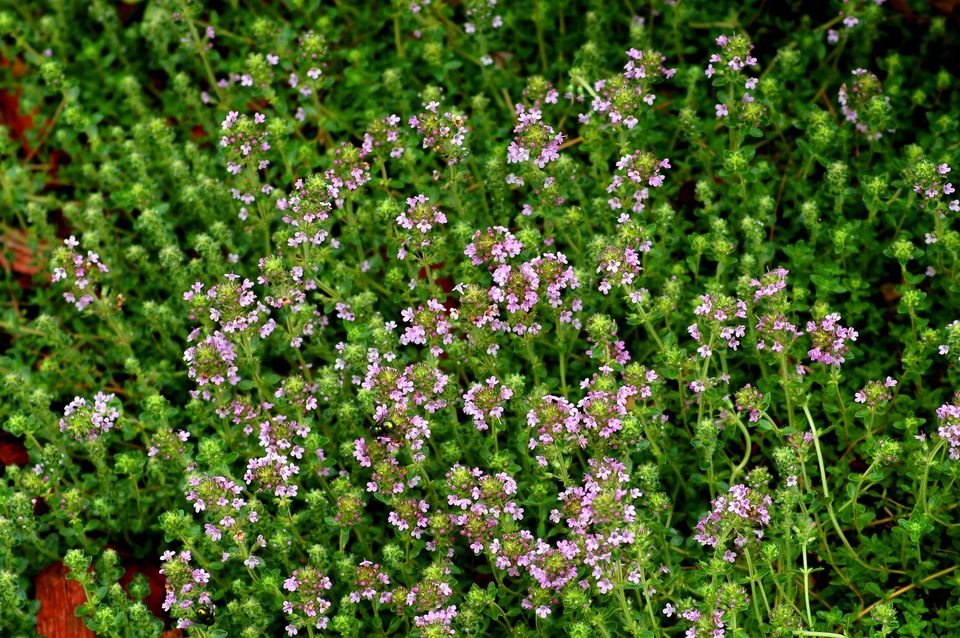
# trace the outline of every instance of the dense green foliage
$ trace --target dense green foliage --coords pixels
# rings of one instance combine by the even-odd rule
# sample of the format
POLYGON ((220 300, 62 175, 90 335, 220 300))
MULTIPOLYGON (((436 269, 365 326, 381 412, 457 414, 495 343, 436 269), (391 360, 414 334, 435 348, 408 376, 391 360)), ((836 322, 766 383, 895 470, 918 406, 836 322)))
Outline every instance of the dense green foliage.
POLYGON ((960 196, 949 181, 960 162, 957 20, 922 2, 799 2, 421 0, 417 2, 0 0, 0 277, 0 419, 8 445, 24 445, 30 460, 7 465, 0 481, 0 635, 35 636, 37 572, 62 560, 89 596, 77 611, 98 636, 153 636, 177 624, 190 636, 793 636, 947 636, 960 634, 960 516, 957 511, 960 446, 960 196), (162 619, 147 611, 145 582, 118 585, 127 558, 154 561, 168 578, 162 619))

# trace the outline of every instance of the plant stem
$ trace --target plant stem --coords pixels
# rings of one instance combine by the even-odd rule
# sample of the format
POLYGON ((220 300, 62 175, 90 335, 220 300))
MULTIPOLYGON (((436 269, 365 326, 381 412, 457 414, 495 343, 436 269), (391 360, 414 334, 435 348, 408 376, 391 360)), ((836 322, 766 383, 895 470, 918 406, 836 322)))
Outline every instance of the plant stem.
POLYGON ((807 543, 805 540, 802 544, 803 577, 805 605, 808 625, 812 628, 814 624, 813 621, 810 603, 809 578, 810 571, 808 566, 807 553, 807 543))

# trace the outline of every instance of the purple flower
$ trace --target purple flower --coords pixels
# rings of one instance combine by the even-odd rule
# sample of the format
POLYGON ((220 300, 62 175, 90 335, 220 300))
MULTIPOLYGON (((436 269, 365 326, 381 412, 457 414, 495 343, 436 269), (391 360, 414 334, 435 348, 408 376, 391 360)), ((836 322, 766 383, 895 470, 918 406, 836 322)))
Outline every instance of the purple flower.
POLYGON ((688 333, 702 346, 699 350, 702 359, 710 356, 712 346, 723 341, 731 350, 737 350, 740 344, 740 340, 746 333, 746 326, 736 320, 745 320, 747 316, 747 306, 745 301, 723 294, 714 295, 706 294, 700 296, 700 302, 693 311, 695 315, 702 318, 707 333, 705 337, 699 321, 688 327, 688 333))
MULTIPOLYGON (((220 139, 220 146, 227 151, 228 155, 227 163, 228 171, 233 174, 239 174, 244 167, 258 167, 262 158, 258 157, 261 153, 271 150, 271 146, 267 140, 269 133, 266 129, 266 118, 262 113, 257 113, 251 118, 245 114, 241 115, 231 110, 221 124, 221 128, 224 132, 220 139)), ((240 83, 245 86, 251 86, 254 80, 246 75, 240 83)))
POLYGON ((464 395, 464 413, 473 417, 474 423, 478 431, 489 430, 488 419, 495 419, 499 421, 503 415, 503 409, 502 404, 509 400, 513 395, 513 391, 506 386, 501 384, 496 377, 491 377, 486 380, 486 385, 476 384, 464 395))
POLYGON ((659 188, 663 186, 665 177, 661 170, 672 168, 668 157, 658 161, 652 153, 644 151, 636 151, 631 154, 621 156, 616 165, 617 171, 606 190, 612 197, 608 200, 608 204, 612 210, 617 210, 628 203, 632 211, 638 213, 645 209, 645 202, 650 197, 650 188, 659 188))
POLYGON ((749 384, 747 384, 737 391, 735 396, 736 402, 736 408, 738 412, 747 411, 749 422, 755 422, 759 421, 762 405, 763 395, 755 388, 749 384))
POLYGON ((184 300, 192 303, 193 318, 205 315, 212 321, 216 323, 223 332, 228 334, 241 333, 249 329, 257 328, 261 320, 261 316, 269 312, 253 291, 254 283, 248 279, 241 281, 237 275, 230 273, 223 276, 228 281, 212 286, 205 291, 202 283, 196 282, 183 296, 184 300))
POLYGON ((149 457, 157 457, 163 460, 168 461, 176 457, 183 456, 186 447, 182 444, 187 441, 190 436, 189 432, 182 430, 175 430, 167 428, 156 431, 151 438, 148 454, 149 457))
MULTIPOLYGON (((469 20, 463 24, 464 31, 468 34, 473 34, 479 31, 483 32, 489 29, 499 29, 503 24, 503 17, 495 12, 498 0, 476 0, 471 2, 465 3, 465 15, 469 20)), ((415 0, 411 5, 411 11, 413 6, 417 6, 417 11, 419 11, 419 5, 415 0)), ((431 0, 418 0, 423 4, 429 4, 431 0)))
POLYGON ((406 211, 397 216, 396 221, 401 228, 411 232, 404 234, 401 239, 401 248, 397 258, 404 259, 407 253, 407 249, 422 250, 431 245, 430 231, 436 226, 447 223, 447 218, 438 206, 429 204, 429 198, 422 193, 406 199, 408 207, 406 211))
POLYGON ((721 65, 720 69, 730 69, 733 73, 738 73, 747 67, 753 67, 757 65, 757 59, 750 54, 754 46, 746 36, 742 34, 729 35, 719 35, 715 41, 721 52, 712 54, 709 59, 709 63, 705 71, 706 76, 710 78, 717 72, 713 64, 721 65))
POLYGON ((893 396, 889 389, 897 385, 897 381, 888 376, 885 381, 871 381, 863 388, 855 393, 855 402, 874 407, 893 399, 893 396))
POLYGON ((738 484, 730 487, 727 494, 714 498, 712 511, 698 522, 694 539, 702 545, 720 549, 719 542, 736 534, 735 543, 738 547, 745 543, 749 536, 754 536, 759 540, 763 534, 761 529, 770 523, 769 509, 773 503, 771 497, 744 485, 738 484))
POLYGON ((192 558, 191 551, 183 551, 176 553, 168 550, 164 552, 161 558, 163 565, 159 571, 166 576, 168 585, 162 607, 163 611, 172 612, 173 617, 177 617, 177 628, 186 628, 193 624, 191 617, 195 617, 193 609, 196 603, 214 608, 210 592, 206 590, 205 585, 210 581, 210 573, 203 569, 191 566, 192 558))
POLYGON ((767 350, 777 353, 785 352, 803 333, 797 329, 797 326, 782 315, 764 315, 759 318, 756 328, 758 338, 756 346, 757 350, 767 350))
POLYGON ((429 299, 426 307, 421 305, 415 310, 410 307, 401 312, 404 322, 409 324, 400 338, 400 343, 404 345, 413 344, 426 346, 430 344, 434 356, 439 356, 443 351, 443 347, 452 343, 454 339, 453 321, 459 317, 459 312, 455 309, 449 310, 436 299, 429 299))
POLYGON ((779 267, 771 271, 768 271, 764 276, 750 280, 749 285, 756 289, 754 296, 754 303, 758 302, 762 298, 775 296, 786 289, 786 276, 790 273, 786 268, 779 267))
POLYGON ((507 150, 507 163, 521 163, 530 161, 541 170, 550 162, 560 158, 559 148, 563 140, 563 133, 557 133, 551 126, 541 122, 541 112, 539 108, 534 107, 527 110, 522 103, 515 106, 518 123, 514 129, 514 138, 507 150))
POLYGON ((480 265, 496 263, 503 264, 510 258, 516 257, 523 249, 523 245, 507 228, 500 226, 488 227, 485 234, 480 231, 474 233, 471 243, 467 244, 464 253, 471 261, 472 265, 480 265))
MULTIPOLYGON (((390 585, 390 580, 387 574, 382 571, 380 565, 372 562, 368 560, 364 560, 357 565, 355 579, 353 584, 356 589, 350 594, 350 601, 356 603, 363 599, 368 600, 372 600, 377 592, 381 591, 384 587, 390 585)), ((297 573, 295 570, 294 574, 296 577, 297 573)))
MULTIPOLYGON (((594 82, 593 87, 594 98, 590 108, 596 113, 606 117, 609 124, 615 126, 624 125, 628 128, 632 128, 640 122, 636 116, 652 105, 656 98, 652 87, 664 79, 672 78, 677 70, 664 67, 663 63, 666 59, 660 52, 652 50, 643 51, 632 47, 625 53, 629 59, 622 74, 594 82)), ((584 123, 585 118, 581 115, 580 120, 584 123)))
POLYGON ((300 472, 300 466, 286 454, 282 454, 270 449, 264 456, 250 459, 247 464, 247 468, 244 474, 244 480, 247 485, 256 484, 256 494, 265 491, 271 492, 278 497, 296 497, 299 490, 299 484, 293 479, 300 472))
POLYGON ((868 140, 880 139, 884 131, 872 128, 862 115, 866 113, 871 104, 878 99, 884 103, 889 111, 889 97, 883 95, 883 88, 878 77, 865 69, 859 68, 851 72, 854 78, 849 84, 845 83, 840 87, 837 100, 840 105, 844 120, 855 125, 854 130, 858 133, 866 136, 868 140))
POLYGON ((960 405, 955 404, 943 404, 935 411, 939 422, 937 435, 947 441, 950 449, 949 454, 950 459, 955 460, 960 460, 960 405))
POLYGON ((813 345, 808 351, 808 355, 812 361, 834 366, 839 368, 841 364, 845 362, 845 356, 849 349, 848 341, 856 341, 859 335, 854 329, 845 327, 840 324, 841 316, 837 313, 831 313, 819 322, 811 321, 807 323, 807 332, 810 336, 813 345))
POLYGON ((451 110, 440 113, 439 108, 440 104, 434 101, 424 105, 425 111, 408 119, 409 126, 423 136, 422 147, 440 153, 449 166, 464 161, 468 153, 465 141, 469 130, 466 125, 467 117, 461 113, 451 110))
POLYGON ((77 396, 65 407, 63 416, 59 421, 60 431, 67 434, 78 441, 93 441, 112 429, 120 414, 114 394, 106 394, 99 392, 95 395, 92 406, 86 399, 77 396))
POLYGON ((222 333, 218 331, 185 350, 184 360, 188 365, 188 377, 196 380, 197 384, 201 388, 209 384, 220 386, 225 382, 235 386, 240 380, 237 367, 235 363, 237 358, 236 346, 222 333))
POLYGON ((288 616, 289 623, 286 627, 287 635, 296 635, 299 629, 309 626, 321 630, 326 628, 329 622, 326 614, 331 606, 331 602, 324 597, 326 592, 332 588, 332 582, 327 576, 312 566, 306 565, 292 572, 291 576, 283 582, 283 588, 288 592, 282 606, 283 610, 288 616))
POLYGON ((405 140, 401 138, 400 117, 394 114, 372 121, 365 132, 362 148, 365 153, 374 155, 383 161, 387 157, 394 158, 401 158, 405 151, 405 140))
POLYGON ((425 501, 412 498, 400 500, 394 503, 394 508, 388 516, 388 522, 393 525, 401 532, 408 532, 413 538, 420 539, 429 524, 428 512, 431 506, 425 501))
POLYGON ((100 295, 98 285, 102 274, 110 272, 108 267, 102 262, 99 255, 92 251, 87 251, 85 255, 75 250, 80 244, 73 235, 64 241, 65 247, 56 251, 52 261, 54 267, 51 278, 52 282, 66 281, 69 289, 63 293, 64 299, 82 311, 100 295))

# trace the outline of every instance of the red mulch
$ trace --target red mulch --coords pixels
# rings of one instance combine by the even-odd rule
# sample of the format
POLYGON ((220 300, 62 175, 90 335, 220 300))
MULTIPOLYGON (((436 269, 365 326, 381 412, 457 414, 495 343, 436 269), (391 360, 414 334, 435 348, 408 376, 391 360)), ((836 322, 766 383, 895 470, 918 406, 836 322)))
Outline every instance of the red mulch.
MULTIPOLYGON (((56 563, 43 569, 35 580, 36 597, 41 604, 37 617, 37 634, 45 638, 95 638, 95 634, 84 625, 83 620, 75 616, 76 607, 86 601, 82 586, 75 582, 66 579, 67 569, 62 563, 56 563)), ((161 607, 164 595, 164 578, 155 565, 136 560, 129 565, 119 583, 124 586, 128 585, 137 573, 143 573, 148 579, 151 591, 145 602, 152 613, 159 617, 163 617, 161 607)), ((162 638, 177 638, 182 636, 181 630, 175 629, 164 632, 162 638)))

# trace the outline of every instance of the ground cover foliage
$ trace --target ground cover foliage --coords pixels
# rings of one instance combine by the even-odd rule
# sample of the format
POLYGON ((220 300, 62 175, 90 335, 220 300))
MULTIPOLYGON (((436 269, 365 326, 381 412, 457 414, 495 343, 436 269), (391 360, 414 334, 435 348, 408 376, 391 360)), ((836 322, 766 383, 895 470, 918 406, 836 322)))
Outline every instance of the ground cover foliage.
POLYGON ((62 561, 88 597, 77 612, 98 636, 156 636, 174 626, 188 636, 869 636, 946 636, 960 633, 957 496, 960 453, 959 196, 951 182, 958 165, 957 21, 946 2, 794 2, 421 0, 417 2, 9 0, 0 4, 2 259, 0 418, 8 446, 23 446, 0 480, 0 628, 9 636, 35 636, 39 570, 62 561), (151 560, 166 576, 162 608, 149 611, 145 578, 119 583, 125 560, 151 560))

